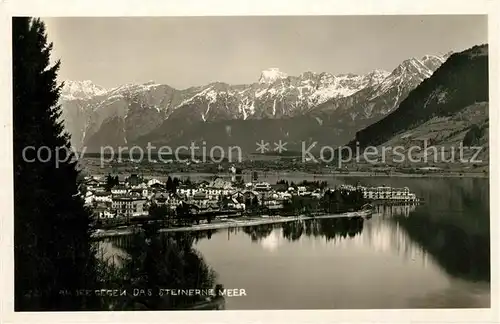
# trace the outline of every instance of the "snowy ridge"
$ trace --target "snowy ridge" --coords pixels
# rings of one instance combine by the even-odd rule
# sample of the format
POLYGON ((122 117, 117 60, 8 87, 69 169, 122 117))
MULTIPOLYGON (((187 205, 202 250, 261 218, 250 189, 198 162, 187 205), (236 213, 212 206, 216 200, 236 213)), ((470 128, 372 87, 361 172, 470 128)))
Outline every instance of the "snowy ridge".
POLYGON ((228 85, 219 88, 213 85, 208 86, 181 102, 176 110, 188 105, 201 105, 205 108, 199 110, 199 117, 204 121, 212 120, 210 113, 212 106, 218 102, 224 102, 224 107, 231 119, 247 119, 251 117, 257 117, 278 118, 296 115, 307 111, 316 106, 333 98, 339 98, 346 97, 369 86, 377 85, 386 78, 390 73, 386 71, 376 70, 366 75, 347 74, 335 75, 325 73, 305 72, 298 76, 287 76, 276 69, 268 69, 269 74, 263 73, 258 83, 241 86, 237 90, 228 85), (227 105, 227 101, 236 103, 234 108, 227 105))
POLYGON ((271 84, 275 82, 280 79, 284 79, 288 77, 287 73, 282 72, 277 68, 268 68, 270 69, 263 70, 259 79, 259 83, 264 83, 271 84))
MULTIPOLYGON (((432 55, 426 55, 421 60, 414 58, 408 59, 404 61, 385 78, 379 84, 372 95, 368 100, 371 100, 376 97, 380 96, 384 93, 392 89, 396 89, 400 90, 402 86, 406 86, 406 83, 412 83, 417 85, 425 79, 430 77, 433 73, 445 60, 443 57, 432 55)), ((400 100, 397 96, 396 103, 400 100)))
POLYGON ((161 86, 161 84, 157 84, 153 82, 147 82, 149 83, 139 84, 129 83, 113 88, 108 91, 109 98, 123 97, 125 95, 132 95, 136 93, 139 93, 148 91, 155 88, 156 87, 161 86))
POLYGON ((420 59, 412 58, 405 60, 400 64, 390 73, 384 71, 376 70, 366 76, 370 81, 366 84, 366 78, 362 85, 366 85, 362 90, 353 93, 347 96, 334 98, 330 99, 322 104, 317 105, 311 109, 311 114, 318 115, 326 114, 331 116, 335 113, 335 120, 342 124, 345 120, 351 123, 357 123, 363 120, 367 120, 384 116, 395 110, 411 91, 417 87, 422 81, 430 77, 441 65, 445 61, 444 57, 431 55, 427 55, 420 59))
POLYGON ((84 81, 64 81, 64 85, 61 91, 61 96, 63 100, 88 99, 97 96, 104 95, 108 90, 100 86, 96 85, 90 80, 86 80, 84 81))
MULTIPOLYGON (((443 56, 427 55, 419 59, 413 58, 406 60, 391 72, 380 70, 375 70, 366 74, 339 74, 304 72, 298 76, 291 76, 273 67, 261 72, 260 78, 251 84, 231 85, 219 81, 203 86, 179 90, 172 88, 167 85, 150 82, 142 84, 131 83, 108 89, 96 85, 89 81, 67 81, 61 92, 61 102, 63 109, 63 116, 74 141, 81 143, 98 131, 107 119, 117 117, 127 120, 125 134, 136 132, 136 136, 146 133, 160 124, 170 119, 177 123, 186 120, 193 122, 207 122, 236 119, 277 119, 297 116, 311 112, 322 104, 329 105, 334 110, 340 106, 329 102, 346 99, 341 105, 348 108, 350 98, 359 94, 362 101, 368 101, 386 93, 395 106, 406 94, 408 88, 413 88, 424 79, 430 77, 435 69, 445 61, 443 56)), ((372 104, 367 104, 362 111, 352 111, 351 118, 355 119, 359 116, 369 117, 379 109, 372 104)), ((394 108, 387 106, 383 109, 390 110, 394 108)))

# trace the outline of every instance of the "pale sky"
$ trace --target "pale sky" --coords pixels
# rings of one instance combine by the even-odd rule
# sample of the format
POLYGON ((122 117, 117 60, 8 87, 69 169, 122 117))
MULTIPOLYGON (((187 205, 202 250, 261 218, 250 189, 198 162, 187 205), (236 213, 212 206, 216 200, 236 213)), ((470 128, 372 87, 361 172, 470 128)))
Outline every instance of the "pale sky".
POLYGON ((45 18, 49 40, 54 43, 53 58, 61 58, 62 64, 59 75, 60 80, 89 80, 104 87, 112 87, 127 83, 142 83, 150 81, 167 84, 180 89, 209 83, 215 81, 237 84, 256 82, 264 69, 275 67, 290 75, 298 75, 304 71, 339 73, 368 73, 375 69, 392 70, 403 60, 428 54, 442 55, 450 51, 459 51, 487 42, 487 16, 448 16, 436 15, 432 16, 275 16, 219 17, 91 18, 45 18))

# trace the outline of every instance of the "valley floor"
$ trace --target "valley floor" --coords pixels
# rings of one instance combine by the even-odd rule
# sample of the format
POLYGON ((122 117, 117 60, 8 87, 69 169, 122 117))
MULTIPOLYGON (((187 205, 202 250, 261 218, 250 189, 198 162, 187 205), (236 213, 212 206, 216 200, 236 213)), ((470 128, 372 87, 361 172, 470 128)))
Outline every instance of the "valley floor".
MULTIPOLYGON (((435 171, 424 173, 413 173, 391 172, 371 171, 329 172, 323 172, 319 173, 313 172, 301 172, 283 169, 282 170, 262 171, 254 169, 262 175, 276 175, 285 176, 291 174, 299 176, 315 177, 319 178, 328 177, 389 177, 416 178, 489 178, 489 172, 445 171, 435 171)), ((147 177, 162 177, 171 174, 184 174, 187 176, 197 175, 202 176, 231 176, 231 174, 224 172, 219 173, 199 172, 194 172, 190 170, 184 171, 173 170, 169 171, 149 170, 144 170, 140 169, 140 174, 147 177)), ((109 168, 100 169, 88 167, 83 170, 95 176, 104 176, 108 174, 120 174, 127 175, 138 171, 131 169, 122 169, 118 170, 109 168)), ((250 172, 244 172, 241 176, 250 176, 250 172)))

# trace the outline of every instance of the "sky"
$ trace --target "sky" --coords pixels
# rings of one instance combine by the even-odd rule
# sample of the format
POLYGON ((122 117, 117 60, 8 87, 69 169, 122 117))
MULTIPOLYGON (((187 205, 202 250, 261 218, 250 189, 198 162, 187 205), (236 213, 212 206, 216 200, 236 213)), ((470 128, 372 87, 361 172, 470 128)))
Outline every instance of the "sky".
POLYGON ((61 59, 60 80, 92 80, 95 84, 108 88, 127 83, 143 83, 151 81, 162 83, 181 89, 217 81, 233 84, 256 83, 262 70, 273 67, 291 75, 299 75, 305 71, 326 72, 334 74, 349 73, 364 74, 376 69, 391 71, 404 60, 413 57, 419 58, 427 54, 442 55, 450 51, 462 51, 475 45, 487 43, 487 16, 391 16, 264 16, 224 17, 73 17, 44 18, 49 40, 54 44, 52 59, 61 59))

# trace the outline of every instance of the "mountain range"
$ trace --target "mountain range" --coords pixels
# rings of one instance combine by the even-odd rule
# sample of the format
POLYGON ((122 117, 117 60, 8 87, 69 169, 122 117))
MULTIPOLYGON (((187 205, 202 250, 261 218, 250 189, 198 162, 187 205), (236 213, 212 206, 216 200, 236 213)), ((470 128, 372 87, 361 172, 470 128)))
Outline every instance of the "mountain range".
MULTIPOLYGON (((482 45, 473 47, 462 52, 453 54, 436 70, 432 76, 422 82, 399 104, 398 109, 393 111, 384 118, 357 132, 355 140, 362 148, 370 145, 380 145, 389 140, 397 134, 419 126, 434 118, 447 118, 461 113, 465 108, 489 101, 488 74, 488 45, 482 45)), ((488 116, 486 108, 486 119, 488 116)))
POLYGON ((302 141, 323 143, 330 145, 342 145, 352 139, 358 131, 381 120, 395 111, 413 90, 432 75, 452 53, 442 56, 428 55, 419 59, 411 58, 403 61, 392 71, 375 70, 364 75, 305 72, 297 76, 290 76, 276 68, 264 70, 254 84, 232 85, 220 82, 179 90, 164 84, 150 82, 143 84, 127 84, 108 90, 89 81, 65 81, 60 98, 65 126, 72 139, 72 143, 78 150, 85 146, 88 152, 99 152, 102 146, 144 146, 150 143, 155 146, 165 145, 176 146, 205 142, 207 146, 216 145, 238 145, 248 153, 255 153, 255 143, 264 140, 270 142, 282 140, 288 143, 288 149, 299 149, 302 141))

